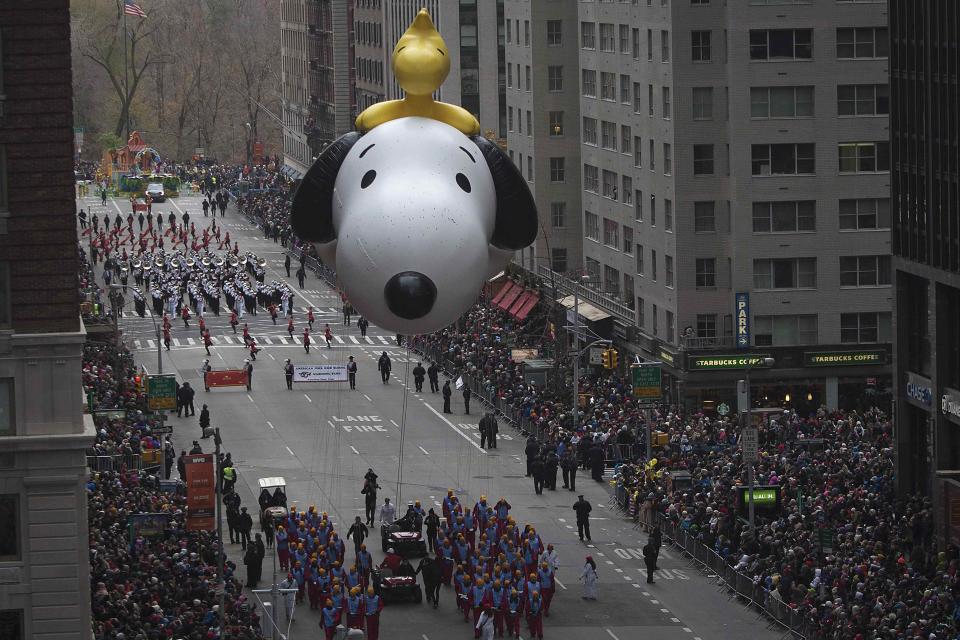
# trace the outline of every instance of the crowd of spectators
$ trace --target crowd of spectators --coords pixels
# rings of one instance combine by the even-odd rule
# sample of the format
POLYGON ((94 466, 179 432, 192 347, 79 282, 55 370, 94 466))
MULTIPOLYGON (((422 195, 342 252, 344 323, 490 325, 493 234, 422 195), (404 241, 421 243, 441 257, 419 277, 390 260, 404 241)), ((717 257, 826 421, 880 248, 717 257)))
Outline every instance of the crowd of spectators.
MULTIPOLYGON (((92 607, 92 629, 94 640, 165 640, 169 638, 195 640, 219 637, 225 640, 254 640, 263 637, 255 608, 243 597, 234 562, 227 561, 225 573, 226 618, 223 635, 219 635, 219 608, 217 566, 218 549, 215 534, 205 531, 186 531, 186 494, 182 483, 160 483, 159 476, 125 465, 108 471, 93 472, 87 485, 92 607), (138 514, 165 514, 168 523, 158 537, 131 536, 128 528, 130 516, 138 514)), ((156 424, 143 413, 142 397, 136 392, 132 379, 136 372, 131 355, 111 345, 87 343, 83 360, 83 384, 92 405, 102 412, 95 416, 97 436, 87 455, 133 455, 163 445, 153 432, 156 424)))
POLYGON ((737 512, 735 486, 746 484, 746 469, 739 450, 740 427, 731 419, 665 407, 645 411, 632 400, 627 380, 616 375, 586 375, 580 379, 579 393, 586 396, 575 426, 572 419, 570 379, 541 386, 523 381, 521 366, 510 358, 513 347, 546 347, 545 331, 537 322, 515 323, 503 312, 481 302, 466 315, 457 327, 412 339, 415 349, 478 381, 483 393, 501 407, 505 414, 548 442, 586 443, 640 445, 626 448, 608 447, 608 457, 630 452, 616 468, 616 476, 641 504, 638 518, 653 527, 659 521, 686 530, 781 604, 803 614, 802 632, 809 637, 851 640, 917 638, 957 638, 960 631, 960 560, 954 547, 938 553, 933 543, 932 504, 920 496, 898 501, 895 494, 892 423, 884 411, 820 411, 808 416, 787 410, 760 425, 760 461, 756 466, 758 484, 780 487, 780 511, 760 515, 754 536, 737 512), (654 463, 644 459, 647 421, 651 430, 666 433, 666 445, 653 446, 654 463), (678 487, 668 482, 668 469, 689 472, 692 486, 678 487), (820 545, 820 529, 832 531, 832 547, 825 553, 820 545))

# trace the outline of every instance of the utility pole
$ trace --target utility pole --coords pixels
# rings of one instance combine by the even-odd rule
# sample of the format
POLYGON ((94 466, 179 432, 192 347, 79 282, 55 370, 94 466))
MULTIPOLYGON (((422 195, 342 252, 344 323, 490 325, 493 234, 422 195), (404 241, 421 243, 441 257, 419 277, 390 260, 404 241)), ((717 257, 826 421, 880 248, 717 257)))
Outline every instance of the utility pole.
POLYGON ((218 476, 215 483, 216 489, 216 508, 218 551, 218 579, 219 601, 219 632, 218 637, 222 638, 225 626, 225 558, 223 546, 222 526, 222 471, 220 467, 220 450, 222 442, 219 427, 214 429, 215 457, 215 469, 218 476))
POLYGON ((580 357, 579 348, 579 293, 578 295, 579 284, 574 280, 574 311, 573 328, 574 338, 573 361, 573 418, 572 431, 577 432, 579 425, 579 418, 578 414, 579 406, 579 361, 580 357))
POLYGON ((129 79, 128 74, 129 66, 127 57, 128 41, 128 35, 126 15, 126 11, 122 10, 123 18, 123 31, 124 59, 124 120, 125 134, 124 143, 129 139, 129 114, 130 108, 129 79))
POLYGON ((755 515, 755 486, 754 465, 757 460, 758 434, 752 423, 752 398, 751 373, 753 366, 773 367, 775 360, 770 357, 759 358, 755 364, 748 364, 745 368, 745 386, 747 407, 744 414, 746 423, 741 431, 741 445, 743 460, 747 466, 748 500, 748 524, 750 533, 754 540, 756 539, 755 515))

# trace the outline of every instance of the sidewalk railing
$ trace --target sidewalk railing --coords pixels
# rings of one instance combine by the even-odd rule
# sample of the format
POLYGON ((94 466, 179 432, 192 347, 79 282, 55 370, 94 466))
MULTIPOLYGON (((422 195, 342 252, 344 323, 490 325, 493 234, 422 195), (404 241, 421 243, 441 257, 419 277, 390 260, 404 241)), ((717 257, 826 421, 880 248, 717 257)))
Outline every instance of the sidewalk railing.
POLYGON ((134 470, 141 470, 143 466, 141 454, 118 454, 116 455, 86 456, 86 462, 88 469, 92 472, 115 471, 119 471, 124 468, 129 471, 134 470))

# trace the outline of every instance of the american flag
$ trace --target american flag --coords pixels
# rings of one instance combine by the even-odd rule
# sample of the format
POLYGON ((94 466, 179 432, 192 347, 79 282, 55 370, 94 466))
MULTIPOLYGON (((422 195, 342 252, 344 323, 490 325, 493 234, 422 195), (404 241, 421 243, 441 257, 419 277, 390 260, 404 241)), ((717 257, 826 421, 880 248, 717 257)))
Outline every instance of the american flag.
POLYGON ((148 16, 141 7, 136 3, 131 0, 124 0, 124 6, 123 10, 125 14, 130 15, 146 18, 148 16))

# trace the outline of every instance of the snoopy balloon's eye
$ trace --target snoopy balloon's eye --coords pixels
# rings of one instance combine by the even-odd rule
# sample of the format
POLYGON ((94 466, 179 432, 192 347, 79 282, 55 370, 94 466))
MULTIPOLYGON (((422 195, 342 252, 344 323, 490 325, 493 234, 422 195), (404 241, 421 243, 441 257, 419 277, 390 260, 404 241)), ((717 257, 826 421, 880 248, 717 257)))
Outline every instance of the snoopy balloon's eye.
POLYGON ((462 173, 458 173, 456 176, 457 183, 464 192, 470 193, 472 188, 469 179, 462 173))
POLYGON ((364 189, 368 187, 372 183, 376 177, 376 171, 371 169, 366 172, 363 176, 361 180, 361 188, 364 189))

